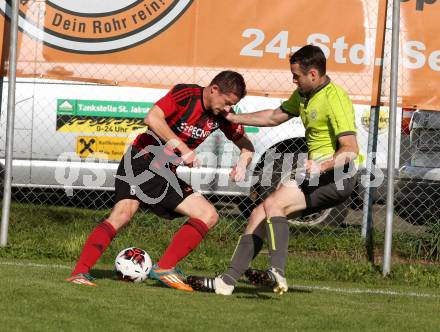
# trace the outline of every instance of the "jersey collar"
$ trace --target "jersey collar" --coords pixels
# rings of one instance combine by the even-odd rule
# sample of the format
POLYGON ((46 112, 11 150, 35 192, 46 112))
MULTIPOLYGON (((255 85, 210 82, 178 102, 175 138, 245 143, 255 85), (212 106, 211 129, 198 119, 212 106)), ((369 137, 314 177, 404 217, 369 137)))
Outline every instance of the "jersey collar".
POLYGON ((305 98, 309 99, 318 92, 328 85, 331 81, 330 77, 327 75, 324 77, 326 78, 323 84, 320 85, 308 93, 304 94, 303 95, 300 91, 300 95, 305 98))
POLYGON ((200 87, 201 91, 201 100, 200 98, 202 108, 205 113, 207 112, 207 110, 204 104, 203 97, 203 93, 205 88, 204 87, 200 87))
POLYGON ((300 96, 304 98, 305 100, 305 107, 307 107, 308 101, 316 94, 321 90, 327 86, 331 81, 330 77, 327 75, 325 75, 325 79, 324 83, 320 85, 314 89, 310 92, 306 94, 301 94, 303 93, 299 92, 300 96))

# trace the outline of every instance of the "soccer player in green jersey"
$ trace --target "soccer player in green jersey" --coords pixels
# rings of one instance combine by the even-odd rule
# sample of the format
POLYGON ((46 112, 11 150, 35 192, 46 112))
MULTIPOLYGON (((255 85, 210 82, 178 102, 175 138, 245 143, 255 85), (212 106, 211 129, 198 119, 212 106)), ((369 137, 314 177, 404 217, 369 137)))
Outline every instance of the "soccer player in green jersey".
POLYGON ((300 117, 306 130, 305 134, 308 150, 308 158, 304 161, 305 179, 301 184, 292 178, 282 182, 281 186, 254 209, 248 221, 247 227, 240 239, 227 271, 217 278, 190 276, 188 280, 195 290, 216 292, 217 294, 228 295, 232 294, 236 282, 245 271, 251 282, 271 285, 276 293, 282 294, 289 289, 284 273, 288 249, 289 228, 286 216, 295 213, 306 214, 338 205, 347 199, 353 191, 356 182, 354 164, 358 149, 353 105, 347 93, 326 75, 326 57, 318 46, 306 45, 290 56, 290 67, 294 83, 297 87, 288 100, 282 103, 278 108, 243 114, 226 114, 226 119, 232 123, 261 127, 276 126, 287 121, 293 117, 300 117), (271 267, 266 271, 247 269, 251 261, 261 249, 264 238, 267 238, 271 260, 271 267))

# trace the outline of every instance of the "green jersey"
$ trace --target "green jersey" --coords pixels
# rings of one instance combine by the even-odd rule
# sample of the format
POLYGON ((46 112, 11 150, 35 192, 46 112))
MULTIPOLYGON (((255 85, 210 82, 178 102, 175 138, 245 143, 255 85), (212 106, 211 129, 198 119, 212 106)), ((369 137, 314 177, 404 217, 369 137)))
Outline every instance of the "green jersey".
POLYGON ((354 111, 352 103, 346 92, 340 87, 329 80, 325 84, 314 91, 308 97, 302 96, 298 90, 295 90, 288 100, 284 101, 280 107, 283 111, 293 116, 300 116, 306 130, 305 135, 309 153, 309 159, 319 161, 330 158, 338 150, 337 141, 339 137, 346 135, 356 134, 354 111))

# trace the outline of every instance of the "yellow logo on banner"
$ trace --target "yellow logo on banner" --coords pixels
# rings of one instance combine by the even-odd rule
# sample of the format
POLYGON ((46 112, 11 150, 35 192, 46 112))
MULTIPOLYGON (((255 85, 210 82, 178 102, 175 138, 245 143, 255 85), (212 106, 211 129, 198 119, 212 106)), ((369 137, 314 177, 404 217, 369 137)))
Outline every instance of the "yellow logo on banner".
POLYGON ((112 118, 92 119, 88 119, 74 118, 63 125, 56 130, 63 132, 101 133, 128 134, 140 129, 146 128, 145 124, 143 123, 143 119, 118 119, 112 118))
POLYGON ((101 158, 104 158, 110 161, 117 161, 121 159, 127 147, 131 143, 128 137, 88 136, 78 136, 76 144, 76 151, 77 155, 81 158, 86 158, 91 156, 95 154, 101 158))
MULTIPOLYGON (((389 118, 389 114, 388 110, 386 110, 380 109, 379 114, 379 122, 378 127, 379 133, 384 133, 388 127, 389 118)), ((367 132, 369 131, 370 119, 370 110, 366 110, 362 115, 361 118, 361 122, 364 128, 367 132)))

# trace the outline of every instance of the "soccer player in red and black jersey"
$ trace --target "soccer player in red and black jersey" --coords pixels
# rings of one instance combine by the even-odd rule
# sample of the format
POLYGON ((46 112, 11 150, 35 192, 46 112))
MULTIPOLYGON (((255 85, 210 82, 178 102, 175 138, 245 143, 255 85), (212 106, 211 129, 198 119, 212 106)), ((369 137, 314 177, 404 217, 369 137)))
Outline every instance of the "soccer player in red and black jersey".
POLYGON ((144 119, 149 129, 137 137, 120 162, 115 183, 116 203, 108 218, 96 227, 88 237, 78 262, 67 281, 74 283, 94 286, 93 279, 88 272, 100 257, 118 231, 129 222, 141 205, 145 205, 157 215, 169 219, 184 216, 188 217, 187 221, 176 233, 164 254, 150 272, 150 277, 169 287, 192 292, 192 287, 185 283, 179 270, 175 268, 177 263, 195 249, 209 231, 218 221, 218 214, 213 205, 199 193, 194 193, 192 187, 176 176, 176 168, 179 163, 193 168, 198 165, 197 155, 194 149, 204 141, 213 131, 220 129, 240 150, 240 156, 237 163, 230 172, 230 179, 238 182, 244 180, 247 166, 251 162, 254 150, 253 145, 244 133, 243 125, 232 124, 223 117, 227 112, 246 95, 245 81, 239 73, 231 71, 223 71, 216 76, 208 86, 204 87, 193 84, 177 84, 162 98, 158 101, 144 119))

